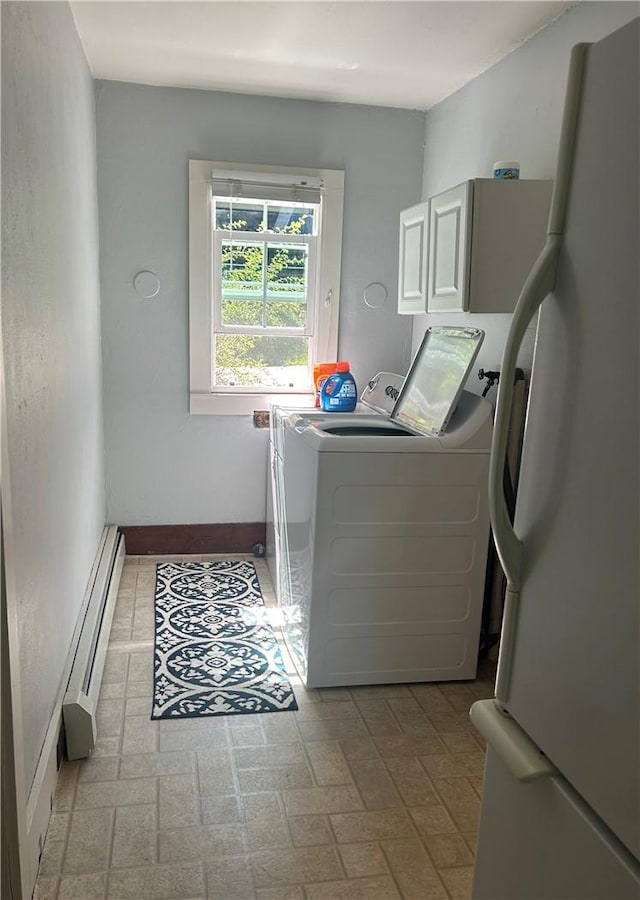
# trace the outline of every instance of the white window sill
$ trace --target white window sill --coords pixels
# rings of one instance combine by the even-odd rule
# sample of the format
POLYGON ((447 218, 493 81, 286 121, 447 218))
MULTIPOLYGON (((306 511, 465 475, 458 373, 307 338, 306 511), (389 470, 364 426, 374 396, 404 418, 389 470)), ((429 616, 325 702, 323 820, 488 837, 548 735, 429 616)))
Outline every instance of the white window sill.
POLYGON ((214 415, 253 416, 254 411, 267 410, 274 405, 307 408, 313 407, 315 402, 314 394, 310 392, 296 393, 274 394, 202 393, 190 392, 190 415, 214 415))

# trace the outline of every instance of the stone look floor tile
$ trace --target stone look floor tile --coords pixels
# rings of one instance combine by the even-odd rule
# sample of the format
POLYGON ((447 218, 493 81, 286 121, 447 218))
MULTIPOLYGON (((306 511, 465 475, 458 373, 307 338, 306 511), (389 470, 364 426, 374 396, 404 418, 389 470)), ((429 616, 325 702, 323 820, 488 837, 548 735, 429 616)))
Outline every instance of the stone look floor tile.
POLYGON ((385 764, 404 802, 407 807, 420 806, 426 806, 440 803, 432 783, 418 760, 414 758, 386 758, 385 764))
POLYGON ((295 743, 299 738, 295 722, 295 712, 285 712, 276 714, 264 714, 259 716, 263 732, 265 743, 270 744, 295 743))
POLYGON ((92 759, 110 757, 119 757, 121 738, 119 735, 106 737, 98 734, 94 749, 92 753, 92 759))
POLYGON ((71 817, 71 822, 64 862, 63 870, 65 874, 76 874, 96 872, 107 868, 114 817, 114 809, 101 809, 78 810, 74 811, 71 817))
POLYGON ((331 824, 338 843, 356 843, 364 841, 376 841, 389 838, 413 836, 414 832, 412 822, 404 809, 383 810, 354 813, 338 814, 330 816, 331 824))
POLYGON ((384 841, 383 848, 391 870, 399 887, 403 900, 437 900, 448 897, 443 884, 420 842, 416 838, 396 841, 384 841))
POLYGON ((332 843, 333 839, 328 817, 323 815, 302 815, 288 818, 289 829, 291 833, 294 845, 295 847, 310 846, 314 846, 332 843))
MULTIPOLYGON (((387 900, 461 900, 470 896, 484 760, 484 741, 469 721, 468 709, 474 699, 493 696, 493 664, 481 663, 476 682, 310 689, 303 686, 284 645, 283 654, 300 710, 276 714, 151 721, 155 564, 168 558, 141 557, 125 561, 98 708, 98 742, 90 760, 62 765, 34 900, 387 900)), ((255 561, 271 623, 280 633, 280 615, 264 560, 255 561)), ((218 553, 210 559, 229 559, 218 553)))
POLYGON ((366 738, 368 734, 364 721, 354 717, 345 719, 333 719, 313 721, 301 721, 298 726, 303 741, 327 741, 336 740, 340 741, 357 738, 366 738))
POLYGON ((143 753, 155 753, 158 748, 158 723, 149 720, 148 714, 144 716, 125 716, 121 753, 125 755, 135 755, 143 753))
POLYGON ((143 698, 147 699, 149 710, 151 709, 153 692, 152 683, 149 681, 133 682, 135 681, 127 681, 124 687, 124 694, 127 699, 132 698, 143 698))
POLYGON ((235 791, 230 750, 224 746, 203 750, 198 750, 196 754, 199 786, 201 796, 224 795, 235 791))
POLYGON ((204 874, 201 864, 188 863, 117 870, 110 871, 108 887, 108 900, 172 900, 179 898, 201 897, 205 895, 205 883, 204 874))
POLYGON ((362 686, 351 687, 350 692, 353 698, 357 700, 372 699, 377 700, 382 699, 411 697, 409 686, 400 684, 391 684, 390 685, 362 686))
POLYGON ((222 824, 242 821, 242 813, 239 798, 234 794, 224 796, 201 798, 201 808, 203 824, 222 824))
POLYGON ((482 795, 483 779, 483 775, 478 775, 476 776, 469 776, 468 780, 478 795, 480 799, 482 795))
POLYGON ((402 732, 407 734, 422 735, 429 735, 434 736, 436 733, 427 716, 415 698, 392 698, 387 702, 401 728, 402 732))
POLYGON ((257 900, 305 900, 302 887, 298 886, 287 886, 289 887, 267 888, 262 888, 257 890, 256 895, 257 900))
POLYGON ((470 900, 473 876, 473 867, 467 866, 441 870, 441 876, 449 892, 450 897, 454 900, 470 900))
POLYGON ((80 766, 78 778, 78 782, 91 782, 114 781, 118 779, 119 767, 119 758, 96 757, 92 756, 87 759, 80 761, 80 766))
POLYGON ((239 747, 252 747, 264 744, 264 735, 261 726, 257 724, 248 727, 236 728, 230 728, 230 736, 232 745, 239 747))
POLYGON ((240 769, 263 768, 282 766, 306 765, 306 760, 301 743, 294 743, 252 748, 234 748, 233 753, 236 767, 240 769))
POLYGON ((388 873, 388 868, 380 845, 373 842, 355 844, 348 844, 340 846, 339 850, 343 865, 348 878, 357 878, 388 873))
MULTIPOLYGON (((227 747, 227 732, 215 730, 208 731, 180 722, 174 722, 169 723, 175 727, 165 730, 160 727, 159 742, 159 752, 184 751, 190 751, 196 749, 206 749, 216 746, 227 747)), ((189 724, 195 720, 188 720, 189 724)))
POLYGON ((61 878, 57 900, 103 900, 106 891, 107 881, 107 877, 106 873, 97 873, 93 874, 70 876, 65 876, 61 878))
POLYGON ((155 804, 141 806, 121 807, 116 810, 111 866, 117 868, 155 863, 157 859, 157 843, 156 839, 157 819, 157 808, 155 804))
POLYGON ((100 699, 110 699, 121 698, 125 696, 125 682, 124 681, 105 684, 103 681, 100 691, 100 699))
POLYGON ((426 771, 432 778, 462 776, 477 776, 481 777, 484 770, 484 754, 479 749, 474 753, 449 753, 422 757, 421 761, 426 771))
POLYGON ((444 745, 438 735, 403 735, 374 738, 377 749, 383 758, 412 757, 419 757, 444 753, 444 745))
POLYGON ((38 878, 34 893, 33 900, 56 900, 58 893, 58 885, 59 881, 58 876, 47 876, 41 874, 38 878))
POLYGON ((99 700, 96 710, 96 728, 98 733, 104 737, 108 736, 121 735, 124 723, 124 700, 120 698, 99 700))
POLYGON ((167 775, 184 774, 196 771, 195 753, 175 751, 162 753, 142 754, 123 757, 120 762, 120 779, 139 778, 167 775))
POLYGON ((423 838, 429 835, 444 834, 456 832, 456 826, 446 808, 442 806, 430 806, 428 807, 418 807, 410 809, 410 813, 419 833, 423 838))
POLYGON ((125 704, 125 717, 136 716, 144 716, 148 722, 152 706, 151 697, 151 693, 149 696, 135 697, 127 697, 125 704))
POLYGON ((102 683, 106 684, 124 682, 127 680, 128 659, 128 654, 124 654, 112 652, 108 652, 106 656, 102 679, 102 683))
POLYGON ((66 840, 70 822, 70 812, 56 812, 55 810, 51 813, 46 836, 46 840, 57 841, 62 841, 66 840))
POLYGON ((373 810, 402 806, 402 801, 382 760, 378 759, 358 760, 351 761, 350 766, 354 780, 366 808, 373 810))
POLYGON ((349 688, 327 688, 318 690, 318 693, 322 701, 345 700, 351 700, 352 698, 349 688))
POLYGON ((205 863, 206 877, 208 892, 208 900, 253 900, 255 893, 248 855, 223 856, 218 854, 208 857, 205 863))
POLYGON ((248 841, 248 849, 252 851, 291 847, 292 841, 277 793, 258 793, 245 796, 243 800, 248 841))
POLYGON ((480 810, 480 799, 470 783, 466 778, 456 777, 454 778, 443 778, 433 779, 434 785, 460 831, 471 831, 477 829, 480 810))
POLYGON ((453 711, 449 712, 439 712, 429 713, 429 718, 436 732, 467 732, 474 733, 474 728, 469 717, 468 712, 453 711))
POLYGON ((159 859, 160 863, 181 862, 187 860, 203 860, 213 854, 229 855, 245 852, 245 832, 241 823, 228 823, 171 830, 160 830, 159 835, 159 859))
POLYGON ((275 768, 239 770, 237 774, 241 793, 245 794, 266 791, 313 787, 313 781, 310 771, 306 766, 283 766, 275 768))
POLYGON ((346 784, 353 782, 351 773, 338 742, 322 742, 310 742, 305 746, 317 784, 323 786, 346 784))
POLYGON ((185 827, 200 824, 199 802, 195 776, 188 774, 165 776, 159 778, 159 825, 160 829, 185 827))
POLYGON ((120 781, 87 783, 78 784, 75 802, 75 809, 82 809, 145 804, 156 801, 156 778, 144 778, 142 779, 132 779, 120 781))
POLYGON ((432 860, 437 868, 444 868, 452 866, 468 865, 473 863, 473 856, 461 835, 457 833, 444 834, 427 836, 424 840, 425 845, 432 860))
POLYGON ((286 812, 288 816, 308 814, 325 814, 347 812, 362 809, 363 805, 358 791, 351 784, 331 787, 321 787, 287 791, 283 792, 283 798, 286 812))
POLYGON ((153 655, 147 652, 130 653, 129 666, 127 680, 137 682, 144 681, 148 682, 153 676, 153 655))
POLYGON ((336 881, 305 885, 307 900, 374 900, 398 900, 399 895, 392 880, 388 875, 368 878, 336 881))
POLYGON ((338 742, 346 760, 374 759, 379 758, 379 753, 371 737, 367 736, 365 737, 342 740, 338 742))
POLYGON ((359 715, 358 707, 351 701, 331 701, 316 703, 301 703, 299 700, 299 708, 297 714, 297 718, 298 722, 303 722, 309 720, 341 719, 353 718, 357 718, 359 715))
POLYGON ((393 715, 384 699, 360 699, 358 702, 358 707, 369 732, 373 737, 382 737, 388 735, 401 734, 401 729, 397 721, 393 715))
POLYGON ((451 733, 441 733, 440 737, 449 752, 454 754, 461 753, 470 753, 477 752, 479 748, 478 742, 473 734, 466 732, 455 732, 451 733))
POLYGON ((474 856, 475 857, 476 848, 478 835, 477 836, 477 832, 466 832, 462 835, 469 848, 474 856))
POLYGON ((270 886, 296 884, 342 878, 344 873, 335 847, 311 847, 255 853, 250 856, 250 864, 256 888, 270 886))
POLYGON ((40 859, 39 872, 46 876, 56 875, 61 873, 65 850, 65 843, 62 841, 54 841, 46 839, 44 845, 42 854, 40 859))

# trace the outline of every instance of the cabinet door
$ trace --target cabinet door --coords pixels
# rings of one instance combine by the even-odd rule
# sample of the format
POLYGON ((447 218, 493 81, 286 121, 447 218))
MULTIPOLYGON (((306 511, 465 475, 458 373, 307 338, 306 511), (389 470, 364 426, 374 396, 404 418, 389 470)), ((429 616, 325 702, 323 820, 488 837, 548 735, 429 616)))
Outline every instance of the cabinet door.
POLYGON ((404 314, 426 313, 427 309, 427 262, 428 240, 428 202, 423 202, 400 212, 398 312, 404 314))
POLYGON ((545 243, 552 188, 552 181, 534 180, 513 181, 496 179, 475 179, 473 188, 472 245, 469 280, 469 311, 480 313, 509 313, 513 312, 524 283, 545 243))
POLYGON ((472 193, 472 182, 468 181, 430 199, 429 226, 428 287, 427 312, 460 312, 468 309, 468 282, 472 193))

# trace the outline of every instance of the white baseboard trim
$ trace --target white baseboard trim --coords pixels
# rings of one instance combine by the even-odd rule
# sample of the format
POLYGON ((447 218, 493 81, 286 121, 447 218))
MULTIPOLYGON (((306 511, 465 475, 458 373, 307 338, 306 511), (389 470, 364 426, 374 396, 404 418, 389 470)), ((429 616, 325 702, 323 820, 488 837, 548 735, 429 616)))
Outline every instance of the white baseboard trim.
POLYGON ((90 602, 105 545, 115 541, 118 547, 119 564, 114 565, 109 591, 117 591, 125 553, 124 538, 118 535, 117 526, 106 526, 103 531, 67 657, 56 700, 40 755, 32 785, 28 795, 26 815, 26 839, 21 849, 22 883, 28 887, 25 899, 31 897, 35 888, 40 858, 49 823, 58 777, 58 745, 63 724, 62 717, 62 707, 74 661, 86 612, 90 602))

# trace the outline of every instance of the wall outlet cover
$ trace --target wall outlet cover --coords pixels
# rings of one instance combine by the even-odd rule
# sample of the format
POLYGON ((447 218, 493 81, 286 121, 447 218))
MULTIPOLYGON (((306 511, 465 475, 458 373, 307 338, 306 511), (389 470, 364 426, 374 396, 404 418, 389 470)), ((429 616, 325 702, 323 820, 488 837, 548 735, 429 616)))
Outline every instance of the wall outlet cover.
POLYGON ((268 428, 270 424, 270 412, 267 410, 255 410, 253 414, 253 421, 254 427, 259 428, 268 428))

